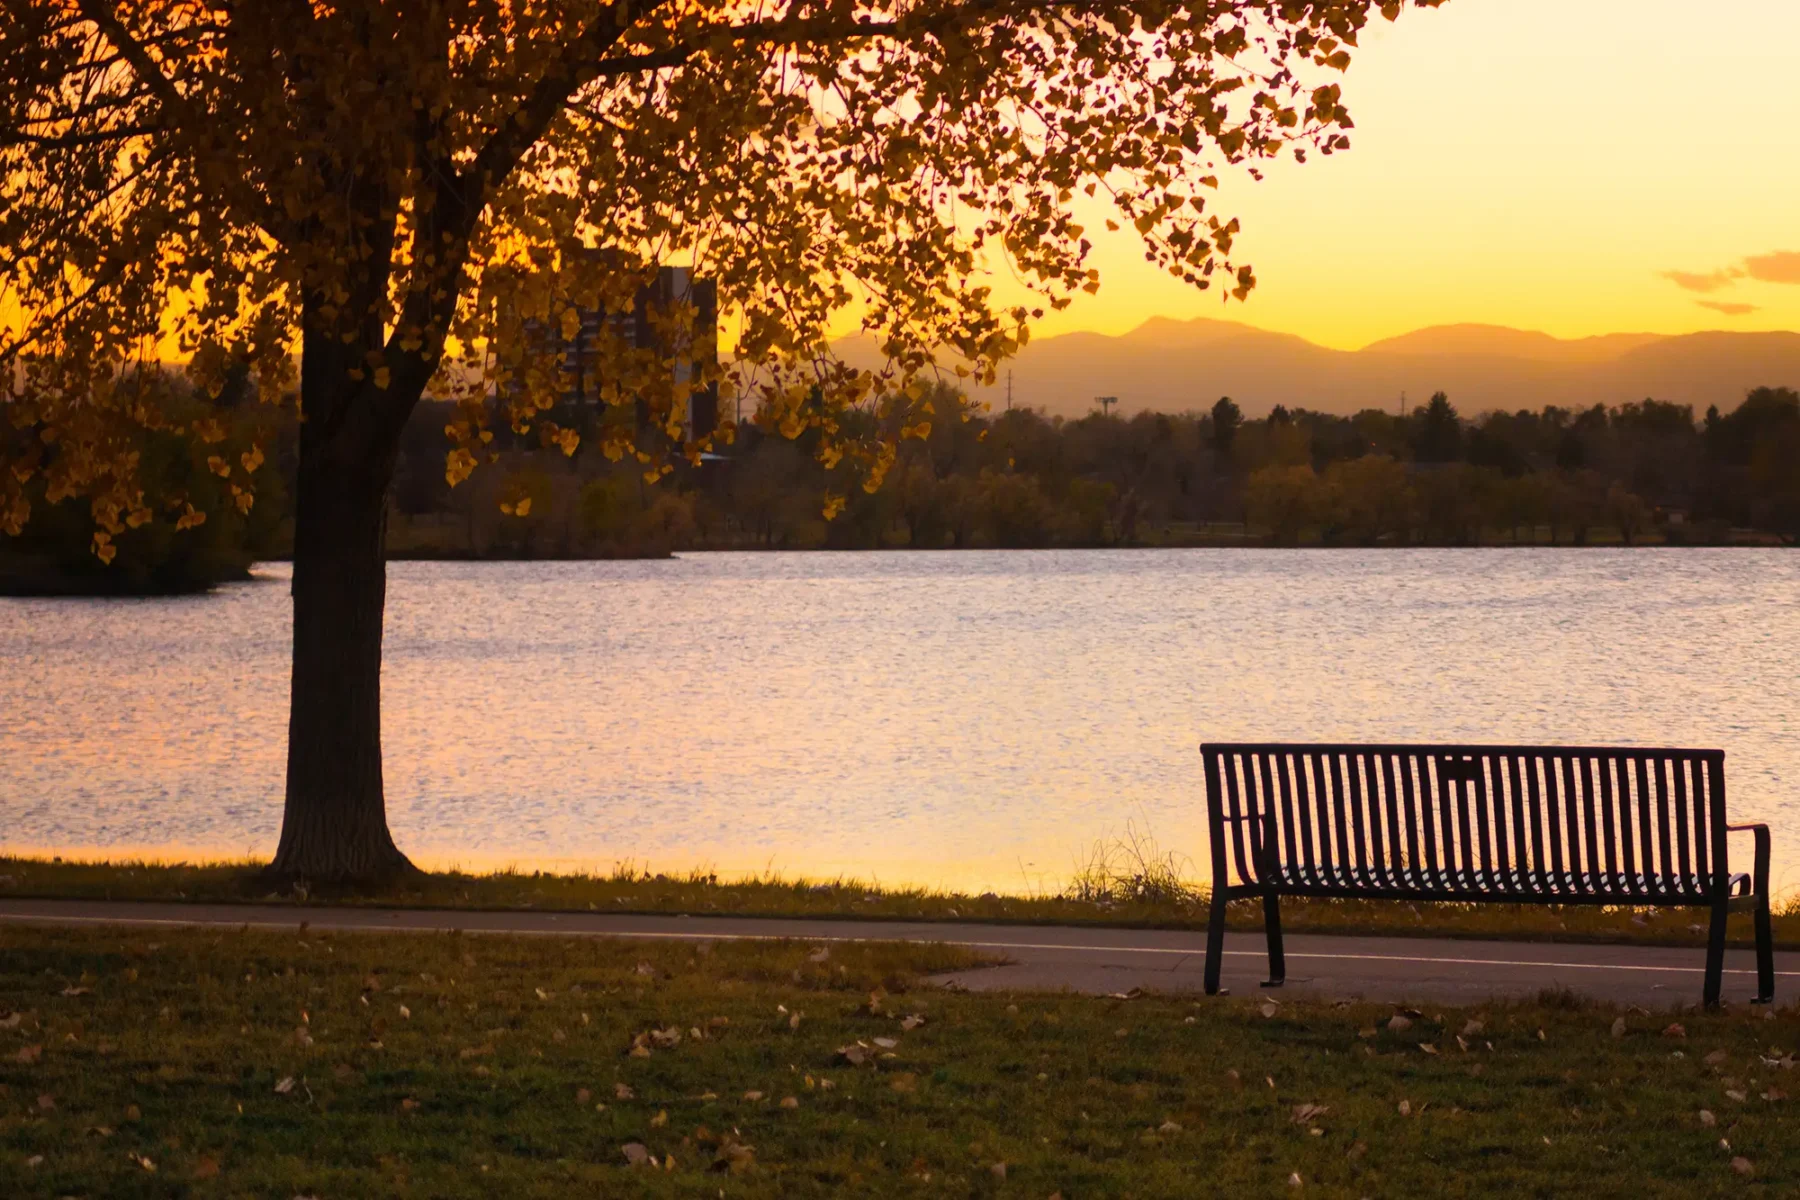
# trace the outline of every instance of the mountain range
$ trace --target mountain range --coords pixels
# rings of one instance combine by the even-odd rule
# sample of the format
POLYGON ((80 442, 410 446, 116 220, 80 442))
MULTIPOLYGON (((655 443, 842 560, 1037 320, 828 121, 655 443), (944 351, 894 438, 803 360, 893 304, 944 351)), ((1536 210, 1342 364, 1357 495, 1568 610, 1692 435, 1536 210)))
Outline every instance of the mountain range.
MULTIPOLYGON (((1615 334, 1573 340, 1499 326, 1466 324, 1426 328, 1346 352, 1237 322, 1200 318, 1186 321, 1157 317, 1120 336, 1078 332, 1035 339, 1011 364, 1013 404, 1071 418, 1095 410, 1097 396, 1117 396, 1116 413, 1200 411, 1229 394, 1249 416, 1263 416, 1277 404, 1338 414, 1419 404, 1442 390, 1464 415, 1556 405, 1576 409, 1652 398, 1693 405, 1697 414, 1714 404, 1729 411, 1755 386, 1800 386, 1800 332, 1706 332, 1683 335, 1615 334)), ((874 358, 874 342, 854 337, 837 344, 839 355, 856 364, 874 358)), ((1005 372, 998 386, 974 391, 997 411, 1006 405, 1005 372)))

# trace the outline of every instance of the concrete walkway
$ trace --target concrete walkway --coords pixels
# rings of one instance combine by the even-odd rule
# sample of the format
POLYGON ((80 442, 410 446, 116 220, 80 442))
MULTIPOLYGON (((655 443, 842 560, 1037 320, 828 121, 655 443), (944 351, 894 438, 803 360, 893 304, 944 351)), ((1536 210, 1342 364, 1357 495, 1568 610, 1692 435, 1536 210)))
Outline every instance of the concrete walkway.
MULTIPOLYGON (((303 922, 318 930, 493 933, 681 940, 794 939, 817 941, 883 940, 956 943, 990 951, 1007 959, 1009 965, 946 976, 943 981, 976 990, 1070 990, 1102 994, 1141 989, 1164 992, 1201 992, 1204 933, 1089 927, 474 911, 0 899, 0 923, 219 926, 294 929, 303 922)), ((1466 1004, 1563 986, 1604 1000, 1664 1009, 1700 1002, 1703 950, 1651 947, 1570 945, 1413 938, 1360 938, 1290 934, 1286 940, 1289 976, 1282 994, 1466 1004)), ((1223 984, 1236 995, 1256 995, 1267 967, 1260 933, 1227 935, 1223 984)), ((1726 1003, 1744 1003, 1756 993, 1752 954, 1733 950, 1726 955, 1726 1003)), ((1800 953, 1776 955, 1778 1004, 1789 1005, 1800 991, 1800 953)))

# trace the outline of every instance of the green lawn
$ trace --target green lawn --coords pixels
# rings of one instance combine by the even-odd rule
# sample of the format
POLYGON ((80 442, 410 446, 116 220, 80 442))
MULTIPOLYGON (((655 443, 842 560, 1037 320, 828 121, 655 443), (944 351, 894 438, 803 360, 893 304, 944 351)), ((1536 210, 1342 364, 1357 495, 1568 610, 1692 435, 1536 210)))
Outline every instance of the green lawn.
MULTIPOLYGON (((770 877, 730 880, 704 874, 669 875, 623 870, 607 875, 429 873, 394 888, 354 892, 274 892, 256 876, 256 864, 157 865, 0 858, 0 897, 22 897, 386 905, 408 907, 907 920, 951 920, 1203 929, 1207 921, 1203 890, 1175 879, 1164 860, 1111 863, 1097 880, 1093 874, 1066 893, 1023 896, 880 887, 851 880, 815 881, 770 877)), ((1706 913, 1695 909, 1640 910, 1563 907, 1290 900, 1283 903, 1284 927, 1294 932, 1703 945, 1706 913)), ((1800 948, 1800 899, 1784 899, 1774 922, 1776 941, 1785 948, 1800 948)), ((1262 919, 1258 903, 1233 905, 1231 928, 1259 931, 1262 919)), ((1732 941, 1751 945, 1750 917, 1741 913, 1731 918, 1732 941)))
POLYGON ((1671 1017, 1585 1006, 1566 997, 1465 1011, 1269 1003, 1262 995, 1218 1000, 958 994, 920 986, 920 975, 973 962, 961 949, 896 945, 680 944, 537 938, 6 927, 0 942, 0 1196, 353 1196, 1132 1196, 1792 1196, 1800 1186, 1793 1052, 1800 1035, 1796 1009, 1682 1015, 1683 1037, 1664 1031, 1671 1017))

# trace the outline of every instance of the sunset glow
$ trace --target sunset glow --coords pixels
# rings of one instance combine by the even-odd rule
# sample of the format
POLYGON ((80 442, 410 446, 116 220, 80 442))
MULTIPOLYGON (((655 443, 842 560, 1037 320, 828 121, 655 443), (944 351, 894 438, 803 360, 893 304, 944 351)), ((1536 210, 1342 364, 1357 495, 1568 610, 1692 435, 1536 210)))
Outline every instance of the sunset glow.
POLYGON ((1485 322, 1575 337, 1620 331, 1800 329, 1800 91, 1793 86, 1793 47, 1800 42, 1800 5, 1782 0, 1453 0, 1442 8, 1375 24, 1349 72, 1344 95, 1357 124, 1349 153, 1276 170, 1262 183, 1227 179, 1222 201, 1245 225, 1236 252, 1255 266, 1260 287, 1243 306, 1193 291, 1147 265, 1130 232, 1096 235, 1103 291, 1044 322, 1038 332, 1125 331, 1153 315, 1228 317, 1345 349, 1435 323, 1485 322))

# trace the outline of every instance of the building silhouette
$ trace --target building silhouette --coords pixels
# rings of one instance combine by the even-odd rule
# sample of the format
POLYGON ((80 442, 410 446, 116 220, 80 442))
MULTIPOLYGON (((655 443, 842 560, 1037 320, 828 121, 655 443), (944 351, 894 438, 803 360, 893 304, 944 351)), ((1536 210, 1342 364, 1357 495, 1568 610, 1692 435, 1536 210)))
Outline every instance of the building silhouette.
MULTIPOLYGON (((712 435, 718 424, 718 388, 715 369, 718 357, 716 281, 697 278, 685 267, 662 266, 652 281, 639 288, 629 312, 574 305, 575 320, 526 321, 524 328, 529 355, 560 361, 558 406, 551 415, 560 423, 578 428, 605 414, 603 391, 609 342, 615 339, 629 349, 654 351, 668 367, 675 387, 705 377, 708 383, 689 392, 683 423, 683 440, 692 441, 712 435), (692 325, 672 332, 665 322, 661 329, 653 316, 685 302, 695 310, 692 325)), ((603 265, 616 261, 616 253, 606 249, 585 249, 578 252, 603 265)), ((636 402, 638 427, 645 428, 650 422, 649 403, 641 397, 636 402)), ((501 395, 508 399, 524 387, 522 380, 514 379, 501 395)))

